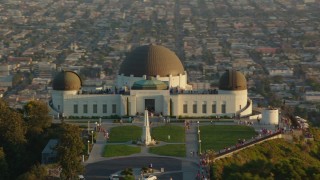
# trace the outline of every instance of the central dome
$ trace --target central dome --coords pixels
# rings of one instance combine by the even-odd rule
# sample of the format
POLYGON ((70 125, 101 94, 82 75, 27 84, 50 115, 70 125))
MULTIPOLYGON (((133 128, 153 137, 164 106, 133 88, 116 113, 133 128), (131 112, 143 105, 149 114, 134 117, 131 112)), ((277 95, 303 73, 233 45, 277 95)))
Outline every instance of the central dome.
POLYGON ((171 75, 176 76, 180 74, 184 74, 184 68, 180 60, 175 53, 168 49, 162 46, 154 45, 145 45, 136 48, 129 54, 123 62, 120 67, 119 74, 123 74, 126 76, 132 75, 136 77, 142 77, 143 75, 150 76, 167 76, 171 75))

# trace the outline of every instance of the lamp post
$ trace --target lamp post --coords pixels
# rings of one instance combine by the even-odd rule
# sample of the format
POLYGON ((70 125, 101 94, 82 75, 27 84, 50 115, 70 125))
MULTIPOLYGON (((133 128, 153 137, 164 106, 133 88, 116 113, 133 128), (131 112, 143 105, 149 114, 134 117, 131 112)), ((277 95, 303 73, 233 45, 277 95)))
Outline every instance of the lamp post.
POLYGON ((92 139, 91 144, 93 144, 93 133, 94 131, 92 129, 91 133, 92 139))
POLYGON ((88 121, 88 129, 87 130, 89 135, 90 124, 90 121, 88 121))
POLYGON ((199 121, 197 121, 198 129, 198 135, 199 149, 199 154, 201 154, 201 143, 200 132, 199 125, 199 121))
POLYGON ((87 152, 89 156, 90 152, 89 150, 90 146, 90 143, 89 145, 90 141, 88 139, 87 143, 88 141, 88 152, 87 152))
POLYGON ((198 131, 199 139, 199 152, 201 155, 201 143, 200 134, 200 130, 198 131))

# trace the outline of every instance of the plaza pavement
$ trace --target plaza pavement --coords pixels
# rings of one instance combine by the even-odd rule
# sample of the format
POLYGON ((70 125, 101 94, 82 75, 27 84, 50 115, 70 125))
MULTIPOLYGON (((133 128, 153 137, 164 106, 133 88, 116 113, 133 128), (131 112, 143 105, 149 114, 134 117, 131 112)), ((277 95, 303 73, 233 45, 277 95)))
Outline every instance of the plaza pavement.
MULTIPOLYGON (((197 155, 198 149, 198 137, 197 133, 198 133, 197 123, 193 122, 190 126, 190 129, 186 130, 185 138, 186 152, 186 158, 180 158, 168 156, 162 156, 148 153, 148 147, 142 146, 140 151, 142 152, 128 156, 126 157, 164 157, 173 158, 182 161, 181 170, 183 174, 183 180, 195 179, 197 173, 202 171, 201 167, 199 164, 200 160, 197 155)), ((86 165, 107 160, 120 158, 116 157, 106 158, 101 156, 103 152, 104 146, 108 144, 105 139, 103 132, 98 132, 97 135, 96 142, 93 146, 88 159, 83 163, 86 165)), ((114 123, 110 120, 104 120, 101 127, 110 132, 111 127, 120 126, 122 124, 114 123)), ((221 121, 213 123, 216 125, 236 125, 237 123, 232 122, 228 121, 228 122, 221 121)), ((258 131, 262 128, 272 128, 271 126, 265 125, 254 125, 255 130, 258 131)), ((135 122, 131 125, 143 126, 143 122, 135 122)), ((209 122, 200 122, 200 126, 212 124, 209 122)), ((156 122, 153 126, 164 125, 160 122, 156 122)), ((171 123, 177 125, 184 126, 184 123, 171 123)), ((170 144, 165 142, 160 142, 161 145, 170 144)), ((170 172, 165 172, 165 174, 170 174, 170 172)), ((120 144, 126 144, 124 143, 117 143, 120 144)))
MULTIPOLYGON (((186 146, 186 158, 178 158, 167 156, 169 158, 174 158, 178 160, 181 160, 182 164, 183 179, 187 180, 190 179, 190 180, 195 178, 197 173, 199 169, 198 162, 199 164, 199 159, 196 154, 198 147, 197 134, 197 128, 193 126, 188 130, 186 132, 185 142, 186 146), (195 152, 193 157, 191 154, 191 151, 195 152)), ((96 142, 93 146, 88 159, 84 163, 85 165, 102 161, 107 160, 116 159, 120 157, 116 157, 106 158, 101 156, 103 152, 104 146, 108 144, 105 139, 103 132, 97 132, 96 142)), ((148 147, 142 146, 141 148, 141 152, 139 153, 128 156, 129 157, 139 157, 143 156, 158 157, 167 157, 148 153, 148 147)), ((104 121, 101 126, 106 130, 110 132, 111 127, 120 126, 122 125, 115 123, 113 123, 110 121, 104 121)), ((132 125, 142 126, 144 124, 139 122, 137 123, 132 123, 132 125)), ((171 143, 161 142, 160 145, 170 144, 171 143)), ((183 123, 176 123, 179 125, 183 125, 183 123)), ((157 123, 158 125, 162 125, 162 123, 157 123)), ((120 144, 126 144, 124 143, 117 143, 120 144)), ((169 171, 164 173, 170 173, 169 171)), ((113 142, 109 144, 114 144, 113 142)), ((177 144, 176 142, 172 144, 177 144)), ((171 172, 174 173, 176 172, 171 172)))

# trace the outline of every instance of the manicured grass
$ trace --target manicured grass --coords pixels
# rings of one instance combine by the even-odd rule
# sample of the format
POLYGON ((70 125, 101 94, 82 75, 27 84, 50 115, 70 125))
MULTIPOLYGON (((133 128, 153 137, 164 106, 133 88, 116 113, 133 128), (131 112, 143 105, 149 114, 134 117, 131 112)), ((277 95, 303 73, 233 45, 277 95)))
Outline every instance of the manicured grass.
POLYGON ((113 127, 110 132, 109 141, 110 142, 125 142, 133 140, 136 141, 136 140, 141 138, 142 132, 142 128, 137 126, 133 126, 131 125, 129 126, 123 126, 113 127))
POLYGON ((133 154, 140 153, 141 149, 140 147, 137 147, 125 145, 111 145, 107 144, 104 148, 103 155, 103 157, 108 157, 123 156, 127 156, 133 154))
POLYGON ((252 127, 244 126, 234 126, 236 125, 231 126, 227 125, 215 126, 210 125, 208 126, 200 126, 200 131, 202 150, 203 151, 207 149, 213 149, 217 151, 226 147, 234 145, 238 142, 238 139, 247 139, 245 140, 251 139, 254 135, 255 137, 256 133, 252 127))
POLYGON ((150 153, 161 155, 168 156, 185 157, 186 155, 186 151, 185 144, 169 144, 165 145, 156 147, 150 147, 149 149, 149 153, 150 153))
POLYGON ((185 136, 184 127, 180 126, 168 125, 163 125, 165 126, 160 126, 152 128, 151 133, 152 138, 156 140, 157 141, 174 142, 178 142, 182 143, 185 142, 185 136), (168 135, 170 135, 170 139, 168 139, 168 135))

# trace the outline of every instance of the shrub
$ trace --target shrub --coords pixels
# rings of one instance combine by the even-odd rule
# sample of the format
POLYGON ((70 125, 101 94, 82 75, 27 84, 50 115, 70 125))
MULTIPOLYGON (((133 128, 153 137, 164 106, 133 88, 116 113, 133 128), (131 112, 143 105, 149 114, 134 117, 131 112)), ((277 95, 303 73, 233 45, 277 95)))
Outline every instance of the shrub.
POLYGON ((128 168, 124 169, 121 173, 121 175, 127 175, 125 176, 129 175, 133 175, 133 169, 131 168, 128 168))

